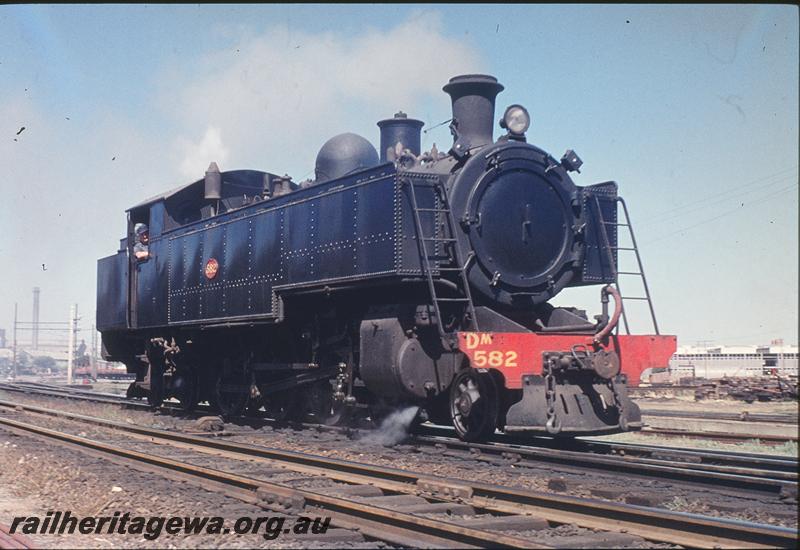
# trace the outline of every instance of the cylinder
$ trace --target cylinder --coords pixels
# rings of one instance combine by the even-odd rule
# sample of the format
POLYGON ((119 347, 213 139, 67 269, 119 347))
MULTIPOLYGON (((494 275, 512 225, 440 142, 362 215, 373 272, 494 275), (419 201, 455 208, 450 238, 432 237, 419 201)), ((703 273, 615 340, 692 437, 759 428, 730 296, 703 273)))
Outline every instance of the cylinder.
POLYGON ((216 163, 212 162, 205 174, 205 184, 204 195, 206 200, 217 200, 221 199, 221 194, 222 180, 220 171, 216 163))
POLYGON ((401 111, 395 114, 393 118, 382 120, 377 123, 380 129, 380 162, 383 163, 387 162, 387 151, 394 148, 398 142, 402 144, 403 148, 412 151, 410 152, 417 156, 421 153, 421 132, 424 122, 414 119, 409 119, 406 114, 401 111))
POLYGON ((493 142, 493 132, 495 101, 496 97, 504 88, 495 77, 487 75, 462 75, 451 78, 448 84, 442 89, 451 96, 453 120, 451 124, 454 136, 454 143, 453 148, 456 153, 465 153, 468 149, 485 145, 493 142))

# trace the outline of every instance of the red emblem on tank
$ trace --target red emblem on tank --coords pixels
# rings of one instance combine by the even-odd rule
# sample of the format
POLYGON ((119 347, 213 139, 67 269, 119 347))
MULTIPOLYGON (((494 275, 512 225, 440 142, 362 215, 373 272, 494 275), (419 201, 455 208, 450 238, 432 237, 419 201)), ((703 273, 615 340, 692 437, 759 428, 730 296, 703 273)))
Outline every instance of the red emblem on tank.
POLYGON ((215 278, 218 272, 219 265, 216 259, 212 258, 207 261, 205 266, 204 273, 207 279, 211 279, 215 278))

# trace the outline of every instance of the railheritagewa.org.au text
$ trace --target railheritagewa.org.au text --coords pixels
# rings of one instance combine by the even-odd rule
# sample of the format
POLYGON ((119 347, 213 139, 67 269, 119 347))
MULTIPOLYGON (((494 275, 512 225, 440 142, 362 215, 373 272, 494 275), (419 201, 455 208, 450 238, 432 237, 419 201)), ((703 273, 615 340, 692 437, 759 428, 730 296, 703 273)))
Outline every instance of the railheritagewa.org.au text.
POLYGON ((294 518, 279 516, 240 517, 230 521, 218 516, 141 516, 118 512, 108 516, 75 516, 69 511, 52 511, 43 516, 14 516, 9 532, 30 535, 80 534, 109 535, 115 534, 126 535, 139 535, 148 540, 155 540, 165 533, 172 535, 213 535, 226 534, 237 535, 260 534, 265 540, 273 540, 283 535, 293 535, 324 534, 330 526, 331 517, 311 517, 301 516, 294 518))

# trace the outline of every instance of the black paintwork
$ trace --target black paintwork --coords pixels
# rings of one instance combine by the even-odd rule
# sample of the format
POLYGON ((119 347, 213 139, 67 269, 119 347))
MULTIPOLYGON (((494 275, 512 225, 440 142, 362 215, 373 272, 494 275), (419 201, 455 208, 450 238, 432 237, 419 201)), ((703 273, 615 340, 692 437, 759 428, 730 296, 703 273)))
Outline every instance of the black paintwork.
MULTIPOLYGON (((401 277, 422 276, 410 202, 403 180, 413 179, 437 184, 449 181, 446 170, 399 171, 389 163, 346 177, 300 189, 278 197, 255 202, 212 217, 179 225, 173 216, 193 217, 178 206, 194 204, 192 197, 203 192, 203 179, 175 193, 135 207, 132 211, 149 211, 150 235, 150 260, 132 264, 135 302, 128 326, 139 328, 256 318, 275 321, 281 319, 280 301, 282 294, 296 289, 323 285, 332 286, 378 278, 398 282, 401 277), (213 258, 219 263, 218 273, 212 280, 203 275, 206 264, 213 258)), ((615 220, 613 199, 617 188, 613 182, 586 188, 575 187, 565 170, 546 153, 526 143, 506 142, 483 148, 449 178, 450 204, 462 230, 457 236, 465 258, 474 252, 475 258, 469 269, 469 279, 484 303, 519 309, 544 302, 568 285, 611 282, 612 276, 598 238, 599 223, 592 207, 591 193, 599 195, 606 220, 615 220)), ((98 327, 100 331, 124 328, 126 274, 122 253, 98 264, 98 327)), ((438 207, 431 187, 417 187, 420 207, 438 207)), ((431 235, 437 215, 422 216, 431 235)), ((243 200, 232 195, 223 200, 234 206, 243 200)), ((260 181, 262 173, 253 173, 253 181, 260 181)))
MULTIPOLYGON (((296 289, 381 278, 398 278, 421 273, 410 204, 393 164, 386 164, 345 178, 308 187, 273 199, 257 202, 233 211, 163 232, 151 221, 150 259, 133 264, 136 284, 136 310, 134 327, 139 328, 252 318, 280 320, 280 294, 296 289), (218 262, 219 270, 212 280, 204 275, 205 265, 213 258, 218 262)), ((124 271, 109 269, 107 261, 102 259, 98 268, 98 311, 123 309, 124 271)), ((98 330, 120 329, 119 322, 110 323, 104 314, 98 314, 98 330)), ((149 204, 152 220, 162 212, 163 201, 149 204)), ((430 208, 435 205, 430 189, 419 201, 430 208)))

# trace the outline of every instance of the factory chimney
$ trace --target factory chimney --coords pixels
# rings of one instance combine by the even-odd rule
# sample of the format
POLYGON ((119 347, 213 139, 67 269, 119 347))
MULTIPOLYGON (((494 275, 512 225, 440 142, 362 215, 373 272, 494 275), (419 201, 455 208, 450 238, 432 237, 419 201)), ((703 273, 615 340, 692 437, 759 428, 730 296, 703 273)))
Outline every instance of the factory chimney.
POLYGON ((33 287, 33 301, 32 324, 32 346, 33 350, 39 350, 39 307, 40 287, 33 287))

